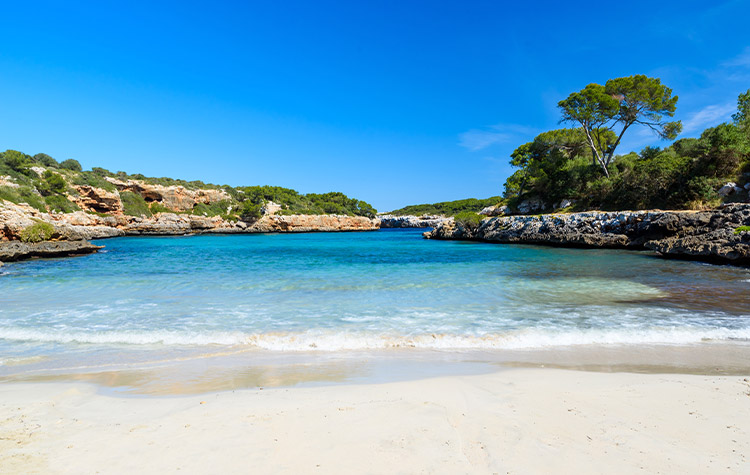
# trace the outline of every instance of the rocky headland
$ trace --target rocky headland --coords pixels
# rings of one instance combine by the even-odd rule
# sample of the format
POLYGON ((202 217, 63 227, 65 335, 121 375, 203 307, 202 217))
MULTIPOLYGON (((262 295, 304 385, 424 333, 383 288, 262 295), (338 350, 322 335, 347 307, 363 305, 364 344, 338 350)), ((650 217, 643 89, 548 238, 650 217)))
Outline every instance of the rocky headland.
POLYGON ((750 204, 728 204, 717 209, 704 211, 634 211, 606 212, 594 211, 565 214, 548 214, 532 216, 503 216, 484 218, 478 223, 465 223, 452 220, 441 223, 434 230, 424 233, 426 239, 442 239, 469 240, 503 243, 536 244, 571 247, 608 248, 617 248, 654 251, 663 257, 698 260, 748 266, 750 262, 750 232, 742 228, 750 225, 750 204))
MULTIPOLYGON (((381 221, 363 216, 328 214, 282 214, 283 206, 270 201, 260 208, 260 216, 244 219, 232 214, 230 195, 223 189, 188 189, 182 186, 165 186, 137 180, 121 180, 105 177, 116 189, 107 189, 86 185, 72 185, 66 198, 80 209, 71 213, 44 211, 25 203, 16 203, 0 198, 0 263, 35 257, 54 257, 94 252, 101 247, 93 245, 88 240, 125 236, 148 235, 181 235, 193 233, 270 233, 368 231, 379 229, 381 221), (53 228, 45 242, 24 242, 24 231, 39 223, 47 223, 53 228), (140 215, 128 214, 123 196, 128 194, 135 195, 148 205, 148 213, 140 215), (227 203, 224 216, 195 213, 197 205, 214 205, 227 203)), ((8 181, 3 186, 14 185, 8 181)))

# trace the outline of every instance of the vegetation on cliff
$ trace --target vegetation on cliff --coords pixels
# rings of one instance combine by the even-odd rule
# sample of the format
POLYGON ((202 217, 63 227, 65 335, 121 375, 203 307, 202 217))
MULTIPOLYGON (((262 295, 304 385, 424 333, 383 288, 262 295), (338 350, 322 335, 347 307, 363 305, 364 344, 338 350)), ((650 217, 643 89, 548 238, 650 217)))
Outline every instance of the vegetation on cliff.
POLYGON ((593 84, 559 102, 563 122, 575 122, 579 128, 554 130, 540 134, 531 142, 519 146, 511 155, 511 164, 519 169, 506 180, 504 197, 511 205, 525 199, 537 199, 550 208, 564 199, 576 201, 576 208, 627 209, 664 208, 669 209, 703 208, 718 205, 721 201, 747 200, 747 191, 738 189, 750 180, 750 122, 750 91, 740 95, 737 112, 731 122, 707 129, 697 138, 682 138, 664 148, 646 147, 639 153, 631 152, 624 155, 613 155, 624 133, 632 126, 640 124, 649 128, 662 138, 673 139, 681 129, 681 123, 664 121, 675 113, 677 99, 658 79, 635 76, 607 81, 605 86, 593 84), (728 181, 740 186, 721 197, 718 191, 728 181))
POLYGON ((261 217, 261 209, 269 202, 277 203, 281 208, 275 213, 284 215, 299 214, 336 214, 340 215, 374 217, 377 211, 367 202, 349 197, 340 192, 301 194, 291 189, 273 186, 253 186, 235 187, 207 184, 200 181, 187 181, 168 178, 150 178, 139 174, 131 175, 121 171, 113 173, 103 168, 95 167, 88 171, 83 171, 81 165, 74 158, 59 162, 49 155, 42 153, 31 156, 15 150, 0 151, 0 198, 16 203, 25 203, 40 211, 47 212, 70 212, 82 209, 89 212, 100 214, 101 210, 81 205, 81 187, 93 188, 110 193, 121 203, 122 212, 127 215, 147 217, 160 212, 173 212, 206 216, 218 216, 231 221, 242 220, 251 221, 261 217), (203 197, 187 208, 175 209, 154 195, 143 191, 150 186, 156 189, 160 187, 181 187, 183 194, 212 190, 216 192, 208 198, 203 197), (127 187, 123 185, 132 182, 138 183, 138 187, 127 187))
POLYGON ((398 216, 411 215, 420 216, 429 215, 435 215, 454 216, 462 212, 471 212, 476 213, 486 207, 497 204, 504 199, 500 196, 496 196, 485 199, 477 199, 473 198, 460 200, 426 204, 410 205, 387 213, 398 216))
POLYGON ((681 130, 681 123, 666 120, 674 115, 678 98, 656 78, 632 76, 610 80, 604 85, 592 84, 560 101, 561 122, 577 124, 577 128, 564 128, 540 133, 532 141, 515 148, 510 157, 510 164, 517 169, 505 182, 503 197, 494 197, 483 200, 470 199, 441 203, 409 206, 396 210, 392 214, 434 214, 455 215, 463 211, 477 212, 486 206, 500 204, 527 213, 561 208, 574 209, 632 210, 658 208, 667 209, 700 209, 713 207, 725 202, 748 201, 750 195, 750 90, 739 95, 737 111, 730 122, 706 129, 697 138, 682 138, 665 147, 645 147, 642 151, 615 155, 616 150, 626 132, 636 126, 646 127, 663 139, 674 139, 681 130), (522 207, 523 202, 536 205, 522 207))

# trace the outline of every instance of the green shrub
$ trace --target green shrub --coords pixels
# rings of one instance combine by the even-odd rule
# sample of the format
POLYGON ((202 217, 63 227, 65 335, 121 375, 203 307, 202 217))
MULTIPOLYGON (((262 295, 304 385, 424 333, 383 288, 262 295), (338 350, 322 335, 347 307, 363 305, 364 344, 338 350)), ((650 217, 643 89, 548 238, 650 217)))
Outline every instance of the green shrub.
POLYGON ((44 166, 49 167, 53 167, 57 168, 60 164, 54 158, 44 153, 39 153, 33 156, 34 161, 44 166))
POLYGON ((152 202, 149 206, 151 213, 155 214, 158 213, 173 213, 175 212, 165 206, 159 202, 152 202))
POLYGON ((478 228, 481 222, 484 217, 476 213, 469 211, 462 211, 454 216, 455 222, 458 226, 472 230, 478 228))
POLYGON ((260 211, 261 205, 250 201, 245 201, 240 204, 238 211, 240 218, 244 221, 253 221, 258 219, 262 216, 260 211))
POLYGON ((67 159, 60 163, 60 168, 61 168, 73 171, 80 172, 82 171, 82 168, 80 164, 77 160, 73 159, 67 159))
POLYGON ((43 173, 43 177, 45 181, 49 186, 49 190, 53 193, 63 194, 67 189, 67 184, 64 178, 60 175, 56 173, 47 170, 43 173))
POLYGON ((736 228, 734 232, 735 235, 738 235, 745 232, 750 232, 750 226, 741 226, 737 228, 736 228))
POLYGON ((148 204, 141 195, 131 192, 124 191, 120 193, 120 198, 123 204, 123 210, 124 214, 132 216, 143 216, 147 217, 152 215, 148 204))
POLYGON ((26 173, 31 161, 28 156, 19 151, 13 150, 7 150, 2 153, 2 159, 5 164, 10 168, 18 172, 26 173))
POLYGON ((69 213, 81 210, 76 204, 70 201, 64 196, 57 194, 53 195, 47 196, 43 199, 51 211, 66 213, 69 213))
POLYGON ((45 241, 50 239, 54 233, 54 228, 50 223, 39 221, 34 224, 27 227, 21 231, 20 238, 22 242, 35 243, 45 241))

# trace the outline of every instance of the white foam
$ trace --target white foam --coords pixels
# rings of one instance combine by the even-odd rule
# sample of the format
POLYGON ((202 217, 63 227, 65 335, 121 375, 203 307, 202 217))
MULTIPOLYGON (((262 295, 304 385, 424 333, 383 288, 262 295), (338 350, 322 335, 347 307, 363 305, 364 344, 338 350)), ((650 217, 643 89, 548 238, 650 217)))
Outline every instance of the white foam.
POLYGON ((359 332, 310 331, 294 333, 290 332, 245 334, 240 332, 173 332, 169 331, 137 332, 108 331, 102 332, 58 332, 27 329, 0 329, 0 339, 42 343, 124 345, 220 345, 224 346, 245 345, 263 350, 289 352, 306 351, 337 351, 400 348, 414 348, 452 350, 485 349, 527 349, 584 345, 661 344, 681 345, 698 343, 708 340, 724 341, 733 340, 750 340, 750 328, 735 329, 690 327, 674 328, 626 329, 555 330, 531 329, 508 332, 500 334, 474 335, 441 334, 393 335, 359 332))

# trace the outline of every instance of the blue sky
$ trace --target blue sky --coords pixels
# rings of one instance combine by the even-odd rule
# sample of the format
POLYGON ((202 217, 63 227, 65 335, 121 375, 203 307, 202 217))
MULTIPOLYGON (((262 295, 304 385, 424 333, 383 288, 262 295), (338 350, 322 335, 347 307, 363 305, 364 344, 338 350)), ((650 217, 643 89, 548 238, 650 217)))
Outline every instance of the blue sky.
MULTIPOLYGON (((606 3, 465 1, 428 1, 322 2, 15 2, 2 5, 3 26, 0 30, 0 148, 77 159, 85 166, 234 185, 273 184, 308 192, 340 191, 371 203, 382 212, 409 204, 498 195, 511 170, 507 158, 514 148, 543 131, 558 127, 557 102, 587 84, 636 73, 659 77, 679 96, 677 118, 683 120, 686 136, 695 136, 706 127, 728 120, 735 108, 737 95, 750 87, 750 1, 707 2, 703 1, 606 3)), ((632 130, 620 152, 658 142, 646 131, 632 130)))

